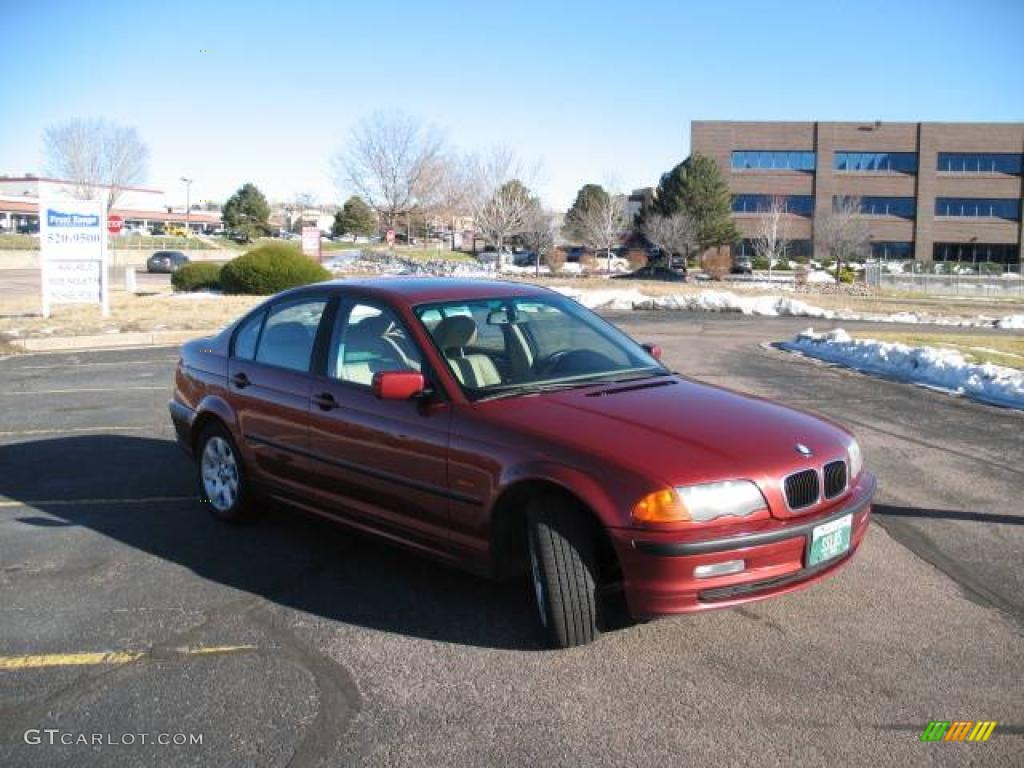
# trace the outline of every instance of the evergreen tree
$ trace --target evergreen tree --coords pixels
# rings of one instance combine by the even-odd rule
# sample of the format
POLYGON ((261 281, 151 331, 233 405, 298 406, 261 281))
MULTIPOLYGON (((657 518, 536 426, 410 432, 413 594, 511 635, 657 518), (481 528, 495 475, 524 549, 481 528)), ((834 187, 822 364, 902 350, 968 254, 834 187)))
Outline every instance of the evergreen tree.
POLYGON ((250 239, 267 234, 270 230, 269 223, 270 207, 265 197, 253 183, 246 183, 225 203, 222 213, 222 218, 225 226, 238 232, 250 239))
POLYGON ((641 224, 651 212, 665 216, 670 216, 681 211, 688 215, 696 228, 696 238, 701 251, 714 246, 730 245, 740 238, 732 217, 730 191, 716 163, 713 159, 695 152, 691 157, 663 175, 650 206, 640 214, 641 224))
POLYGON ((579 190, 572 206, 565 215, 564 222, 564 230, 569 237, 575 241, 582 242, 586 239, 587 235, 585 223, 588 217, 588 213, 608 205, 609 195, 600 184, 587 183, 579 190))
POLYGON ((336 213, 332 228, 332 234, 336 235, 349 234, 367 236, 374 234, 377 230, 377 217, 371 208, 358 196, 352 196, 344 204, 341 210, 336 213))

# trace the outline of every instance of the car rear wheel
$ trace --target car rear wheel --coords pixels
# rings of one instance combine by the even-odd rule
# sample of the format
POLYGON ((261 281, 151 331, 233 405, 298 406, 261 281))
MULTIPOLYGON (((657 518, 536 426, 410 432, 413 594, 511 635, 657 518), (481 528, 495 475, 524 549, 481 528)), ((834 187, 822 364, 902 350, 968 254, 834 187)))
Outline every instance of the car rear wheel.
POLYGON ((198 475, 201 497, 208 504, 215 517, 230 522, 242 522, 252 518, 253 512, 250 489, 242 460, 228 431, 221 424, 210 424, 202 431, 198 444, 198 475))
POLYGON ((548 644, 556 648, 567 648, 589 643, 598 638, 596 594, 596 574, 592 529, 580 510, 556 497, 541 497, 530 504, 528 511, 530 570, 536 604, 548 644))

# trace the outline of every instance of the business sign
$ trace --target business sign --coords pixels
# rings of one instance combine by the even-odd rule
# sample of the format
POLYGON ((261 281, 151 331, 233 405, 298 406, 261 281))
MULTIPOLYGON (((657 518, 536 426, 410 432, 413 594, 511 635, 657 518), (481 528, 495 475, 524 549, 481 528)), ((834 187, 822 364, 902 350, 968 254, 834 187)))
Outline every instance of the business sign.
POLYGON ((303 253, 320 261, 321 253, 321 233, 318 227, 303 227, 301 234, 301 245, 303 253))
POLYGON ((97 303, 101 305, 105 316, 109 313, 109 292, 107 266, 107 223, 105 207, 103 201, 77 200, 43 196, 40 200, 40 256, 43 316, 49 317, 51 306, 57 304, 97 303))

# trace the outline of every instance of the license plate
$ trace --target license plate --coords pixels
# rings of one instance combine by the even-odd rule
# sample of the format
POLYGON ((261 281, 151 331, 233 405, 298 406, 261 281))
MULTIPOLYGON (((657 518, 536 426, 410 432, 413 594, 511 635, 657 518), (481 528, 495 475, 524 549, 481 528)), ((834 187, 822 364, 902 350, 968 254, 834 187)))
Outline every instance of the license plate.
POLYGON ((837 557, 848 551, 850 546, 852 526, 852 513, 813 528, 807 558, 807 566, 810 567, 837 557))

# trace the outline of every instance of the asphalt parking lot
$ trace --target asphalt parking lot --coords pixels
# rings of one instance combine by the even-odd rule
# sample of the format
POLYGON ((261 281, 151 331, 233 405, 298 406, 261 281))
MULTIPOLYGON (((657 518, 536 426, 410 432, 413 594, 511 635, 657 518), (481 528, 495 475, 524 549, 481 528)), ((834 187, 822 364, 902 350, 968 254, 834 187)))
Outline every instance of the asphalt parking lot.
POLYGON ((831 580, 792 595, 739 609, 665 620, 611 632, 592 646, 556 653, 539 647, 527 583, 491 584, 303 517, 272 509, 255 526, 231 527, 215 522, 198 501, 191 465, 174 445, 166 408, 175 350, 165 348, 17 357, 0 362, 0 762, 5 765, 639 765, 1020 765, 1024 736, 1024 517, 1024 415, 803 360, 762 345, 801 330, 809 321, 675 313, 629 313, 614 317, 634 338, 660 343, 671 366, 698 379, 778 399, 853 427, 880 482, 876 522, 855 561, 831 580), (26 731, 77 734, 202 735, 202 744, 33 744, 26 731), (919 742, 930 720, 995 720, 999 725, 985 744, 919 742))

